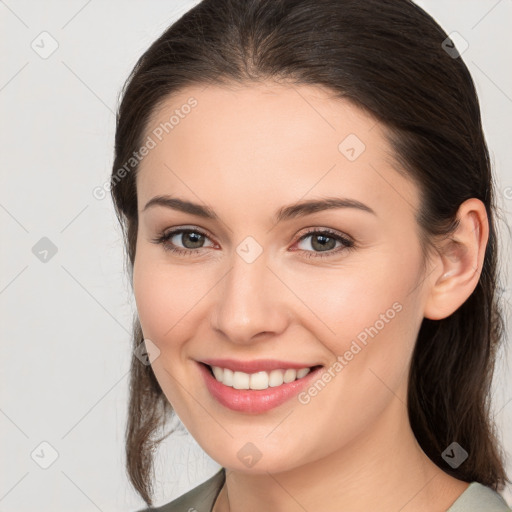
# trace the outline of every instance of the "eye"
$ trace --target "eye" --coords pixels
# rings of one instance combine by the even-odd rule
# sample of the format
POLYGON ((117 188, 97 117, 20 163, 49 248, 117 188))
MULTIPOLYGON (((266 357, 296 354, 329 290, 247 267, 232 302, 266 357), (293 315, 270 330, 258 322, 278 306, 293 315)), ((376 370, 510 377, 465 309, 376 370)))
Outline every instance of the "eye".
MULTIPOLYGON (((306 254, 306 257, 327 257, 335 255, 342 251, 354 248, 355 244, 353 240, 335 231, 328 229, 312 230, 302 235, 296 244, 300 244, 309 238, 312 239, 303 247, 299 249, 306 254)), ((205 241, 210 240, 207 234, 198 229, 184 228, 179 228, 162 233, 151 242, 163 245, 165 250, 180 255, 186 255, 188 256, 197 254, 201 249, 214 246, 213 242, 210 246, 205 246, 205 241), (177 244, 182 243, 182 248, 177 244)))
POLYGON ((343 235, 335 231, 328 229, 324 229, 320 230, 311 230, 299 238, 299 244, 310 238, 311 240, 304 244, 306 248, 300 248, 307 253, 306 257, 328 257, 337 254, 341 251, 352 249, 355 245, 354 241, 343 235), (340 244, 337 248, 336 243, 340 244), (309 250, 310 246, 313 250, 309 250), (323 252, 327 254, 320 254, 323 252))
POLYGON ((197 253, 197 251, 203 248, 205 240, 209 240, 209 237, 202 231, 195 229, 187 229, 181 228, 162 233, 158 238, 152 240, 153 243, 164 245, 163 246, 165 250, 182 255, 192 255, 197 253), (178 241, 182 243, 183 247, 177 245, 178 241))

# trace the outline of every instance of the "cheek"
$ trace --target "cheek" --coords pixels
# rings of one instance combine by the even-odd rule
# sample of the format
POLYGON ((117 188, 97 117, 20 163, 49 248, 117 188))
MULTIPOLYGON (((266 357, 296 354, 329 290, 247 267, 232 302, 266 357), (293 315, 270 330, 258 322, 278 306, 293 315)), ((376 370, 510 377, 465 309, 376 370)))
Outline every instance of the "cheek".
POLYGON ((133 287, 138 316, 145 339, 151 340, 159 349, 159 356, 152 363, 152 369, 167 399, 183 418, 188 418, 187 400, 177 382, 187 382, 186 369, 181 353, 186 341, 194 335, 193 327, 189 320, 194 311, 194 306, 204 294, 195 286, 191 285, 190 275, 183 271, 183 267, 174 270, 160 258, 141 249, 137 254, 133 271, 133 287))
POLYGON ((337 356, 344 356, 345 372, 359 378, 361 371, 367 371, 367 367, 378 368, 383 375, 395 380, 407 365, 422 317, 418 296, 420 287, 411 292, 416 286, 421 259, 415 247, 399 253, 381 251, 373 257, 369 257, 365 265, 355 265, 341 269, 320 269, 307 280, 289 277, 290 281, 296 283, 296 292, 306 307, 300 320, 305 329, 313 332, 332 353, 333 362, 337 356))
POLYGON ((298 276, 288 278, 295 283, 294 290, 304 306, 303 320, 307 320, 309 329, 324 330, 332 340, 356 336, 375 324, 379 330, 400 315, 396 313, 403 305, 415 275, 408 275, 391 264, 387 265, 381 261, 381 265, 376 271, 370 268, 336 269, 330 270, 320 269, 316 279, 302 279, 298 276))
POLYGON ((174 310, 172 302, 174 294, 170 293, 169 287, 160 279, 154 270, 144 263, 143 258, 137 257, 134 265, 133 280, 134 293, 138 315, 145 338, 155 340, 159 340, 164 332, 171 328, 173 324, 172 311, 174 310))
POLYGON ((206 270, 199 265, 172 265, 160 254, 151 249, 142 249, 136 256, 133 273, 133 286, 138 315, 145 337, 154 340, 161 350, 171 350, 180 346, 174 341, 185 340, 194 336, 194 328, 197 324, 194 320, 200 312, 204 304, 202 300, 214 283, 206 270))
POLYGON ((138 315, 142 328, 145 337, 154 340, 160 345, 163 339, 168 336, 182 314, 183 305, 186 300, 187 290, 179 281, 179 272, 174 276, 165 271, 161 263, 151 255, 149 250, 141 249, 136 256, 133 272, 133 286, 138 315))

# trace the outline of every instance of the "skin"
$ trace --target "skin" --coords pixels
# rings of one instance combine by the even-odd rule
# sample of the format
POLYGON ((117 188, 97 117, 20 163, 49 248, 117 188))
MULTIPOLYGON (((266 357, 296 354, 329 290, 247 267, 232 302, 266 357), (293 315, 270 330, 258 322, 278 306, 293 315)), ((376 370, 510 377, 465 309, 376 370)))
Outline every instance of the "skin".
MULTIPOLYGON (((145 339, 151 340, 161 352, 151 364, 164 393, 193 437, 213 459, 227 469, 227 480, 216 501, 214 512, 378 510, 382 512, 445 511, 469 485, 448 475, 431 462, 416 441, 408 420, 406 404, 408 369, 422 318, 441 319, 453 313, 477 286, 489 229, 484 205, 477 199, 466 200, 459 209, 460 226, 452 239, 424 261, 414 215, 419 205, 419 190, 393 167, 392 154, 386 142, 382 125, 346 100, 334 99, 322 87, 281 85, 268 82, 241 86, 195 86, 179 92, 153 113, 146 136, 192 96, 199 102, 141 161, 137 182, 139 223, 133 279, 136 304, 145 339), (346 352, 359 333, 374 323, 396 302, 403 307, 324 389, 304 405, 293 399, 263 414, 239 413, 226 408, 210 396, 194 360, 211 357, 229 357, 246 360, 272 358, 332 366, 337 356, 346 352), (271 217, 279 208, 307 199, 320 199, 333 196, 355 199, 374 209, 376 215, 353 208, 329 209, 274 224, 271 217), (208 234, 193 256, 175 255, 152 241, 163 232, 182 227, 201 229, 208 234), (216 211, 217 221, 159 206, 143 208, 152 197, 165 194, 206 205, 216 211), (354 240, 354 247, 335 252, 343 243, 335 242, 323 253, 314 234, 299 240, 307 231, 329 228, 354 240), (367 148, 352 162, 337 147, 350 134, 356 134, 367 148), (264 251, 253 263, 247 263, 235 250, 250 235, 264 251), (236 455, 250 441, 263 456, 250 469, 236 455)), ((194 251, 194 238, 178 235, 171 239, 181 249, 194 251)))

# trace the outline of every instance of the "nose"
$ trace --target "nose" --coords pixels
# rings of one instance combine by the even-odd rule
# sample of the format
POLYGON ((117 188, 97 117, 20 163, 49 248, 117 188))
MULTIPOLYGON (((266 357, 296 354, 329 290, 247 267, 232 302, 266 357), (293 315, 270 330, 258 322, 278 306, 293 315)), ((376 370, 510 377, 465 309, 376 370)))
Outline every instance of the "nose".
POLYGON ((268 262, 264 251, 255 261, 248 263, 234 251, 232 259, 232 266, 223 279, 223 285, 217 287, 217 293, 211 316, 211 324, 213 329, 220 333, 231 342, 241 344, 248 344, 258 340, 276 336, 285 331, 290 317, 287 300, 288 295, 283 284, 276 276, 268 266, 268 262))

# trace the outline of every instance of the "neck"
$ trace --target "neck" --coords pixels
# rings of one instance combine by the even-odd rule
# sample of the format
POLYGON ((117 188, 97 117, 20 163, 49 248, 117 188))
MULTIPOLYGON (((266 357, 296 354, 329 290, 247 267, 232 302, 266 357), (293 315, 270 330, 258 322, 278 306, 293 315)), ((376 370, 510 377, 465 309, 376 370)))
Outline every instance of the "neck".
POLYGON ((259 512, 264 509, 282 512, 303 512, 307 510, 321 510, 325 512, 345 510, 378 510, 382 512, 423 512, 446 511, 467 487, 468 483, 456 479, 445 473, 428 458, 417 442, 411 429, 404 401, 396 396, 371 428, 361 433, 351 444, 322 458, 301 466, 278 473, 253 474, 226 470, 226 481, 216 501, 213 512, 259 512))

